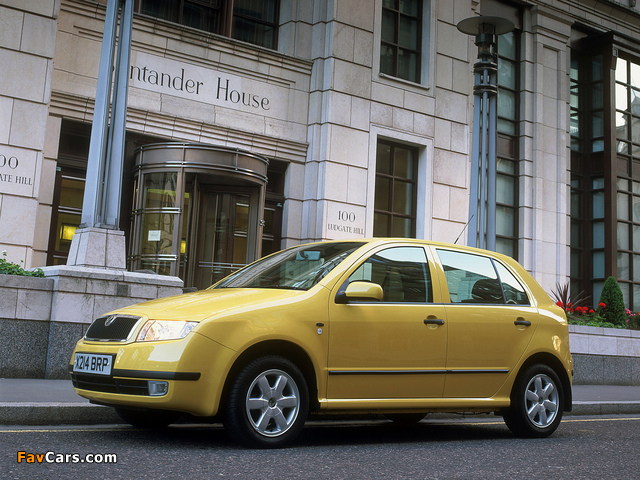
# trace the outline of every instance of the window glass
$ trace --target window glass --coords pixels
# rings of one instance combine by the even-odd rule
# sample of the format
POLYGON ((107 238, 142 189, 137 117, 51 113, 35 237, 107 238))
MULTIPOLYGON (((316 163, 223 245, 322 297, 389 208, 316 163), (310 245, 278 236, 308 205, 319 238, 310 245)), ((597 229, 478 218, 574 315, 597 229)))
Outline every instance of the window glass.
POLYGON ((497 153, 497 173, 496 200, 497 204, 496 215, 496 251, 511 256, 517 256, 518 218, 517 219, 518 189, 519 129, 518 123, 519 113, 518 103, 520 96, 518 68, 519 62, 518 34, 514 31, 498 37, 497 61, 498 65, 497 128, 498 132, 497 153))
POLYGON ((276 49, 278 1, 274 0, 233 0, 233 16, 232 37, 236 39, 244 41, 272 49, 276 49))
POLYGON ((136 10, 143 14, 212 33, 230 36, 236 39, 272 49, 277 48, 277 43, 279 4, 279 0, 138 0, 136 10), (228 25, 227 13, 232 12, 231 21, 228 25))
POLYGON ((421 68, 423 24, 422 11, 423 0, 403 0, 399 1, 384 1, 382 7, 381 34, 380 63, 380 72, 386 74, 417 83, 421 83, 421 68))
POLYGON ((153 173, 145 176, 145 184, 144 208, 170 208, 176 206, 177 173, 173 172, 164 172, 162 173, 153 173))
POLYGON ((450 303, 504 304, 504 299, 500 283, 490 258, 467 253, 444 250, 437 250, 441 262, 444 269, 450 296, 450 303))
POLYGON ((505 299, 507 304, 527 305, 530 304, 528 297, 523 286, 505 266, 498 262, 494 261, 504 292, 505 299))
POLYGON ((393 143, 380 141, 377 146, 376 163, 376 176, 374 209, 374 236, 413 237, 415 233, 416 215, 416 202, 417 194, 416 181, 418 165, 417 160, 418 154, 417 149, 393 143))
POLYGON ((251 264, 229 276, 213 288, 266 288, 300 290, 308 290, 314 286, 349 255, 364 244, 357 242, 329 242, 331 243, 303 245, 289 248, 251 264))
POLYGON ((384 296, 381 302, 398 303, 423 303, 432 301, 432 291, 429 267, 424 249, 420 247, 392 247, 376 253, 367 259, 349 278, 349 282, 358 281, 366 281, 376 283, 382 287, 384 296))

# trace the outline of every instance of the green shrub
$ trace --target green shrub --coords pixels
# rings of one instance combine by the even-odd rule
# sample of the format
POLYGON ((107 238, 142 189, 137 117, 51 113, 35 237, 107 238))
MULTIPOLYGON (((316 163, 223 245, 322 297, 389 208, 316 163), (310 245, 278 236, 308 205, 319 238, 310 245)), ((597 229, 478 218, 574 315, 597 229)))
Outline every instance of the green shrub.
POLYGON ((617 281, 614 277, 610 276, 605 282, 603 288, 600 298, 598 312, 606 321, 616 325, 626 326, 628 317, 626 314, 623 294, 617 281))
POLYGON ((7 253, 6 251, 2 251, 3 258, 0 258, 0 274, 18 275, 22 276, 39 277, 44 277, 44 272, 39 268, 31 271, 23 269, 20 265, 10 262, 6 260, 7 253))

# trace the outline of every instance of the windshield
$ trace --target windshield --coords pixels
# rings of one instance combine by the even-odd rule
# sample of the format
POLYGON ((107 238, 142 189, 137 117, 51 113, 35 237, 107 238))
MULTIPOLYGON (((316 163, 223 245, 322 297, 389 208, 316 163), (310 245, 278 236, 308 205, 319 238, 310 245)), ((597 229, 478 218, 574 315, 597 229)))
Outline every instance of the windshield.
POLYGON ((276 288, 300 290, 307 290, 314 286, 346 257, 364 244, 360 242, 332 242, 292 247, 265 258, 234 273, 211 288, 276 288))

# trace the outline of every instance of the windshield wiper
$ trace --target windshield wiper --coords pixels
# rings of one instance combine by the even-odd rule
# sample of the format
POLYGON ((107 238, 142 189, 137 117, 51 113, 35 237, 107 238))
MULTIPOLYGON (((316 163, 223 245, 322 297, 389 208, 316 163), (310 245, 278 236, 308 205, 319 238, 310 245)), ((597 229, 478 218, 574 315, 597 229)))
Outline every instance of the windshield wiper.
POLYGON ((308 289, 306 288, 298 287, 286 285, 263 285, 265 286, 252 287, 250 288, 255 288, 276 289, 284 289, 301 291, 305 291, 308 289))

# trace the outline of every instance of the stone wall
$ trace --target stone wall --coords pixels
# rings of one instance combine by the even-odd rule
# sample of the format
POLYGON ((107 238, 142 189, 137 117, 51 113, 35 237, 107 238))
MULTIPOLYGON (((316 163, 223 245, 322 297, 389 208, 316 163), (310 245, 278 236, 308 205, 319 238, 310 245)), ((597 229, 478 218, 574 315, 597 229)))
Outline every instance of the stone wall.
POLYGON ((47 356, 49 336, 51 308, 54 284, 54 279, 16 276, 1 274, 0 279, 0 377, 19 378, 44 378, 47 356))
POLYGON ((640 331, 606 328, 601 328, 570 325, 570 346, 574 362, 574 384, 593 385, 640 385, 640 331))
POLYGON ((150 274, 94 268, 58 266, 43 268, 46 278, 23 277, 0 274, 0 378, 68 378, 67 368, 74 345, 84 334, 94 319, 114 309, 144 301, 182 293, 183 282, 179 278, 150 274))

